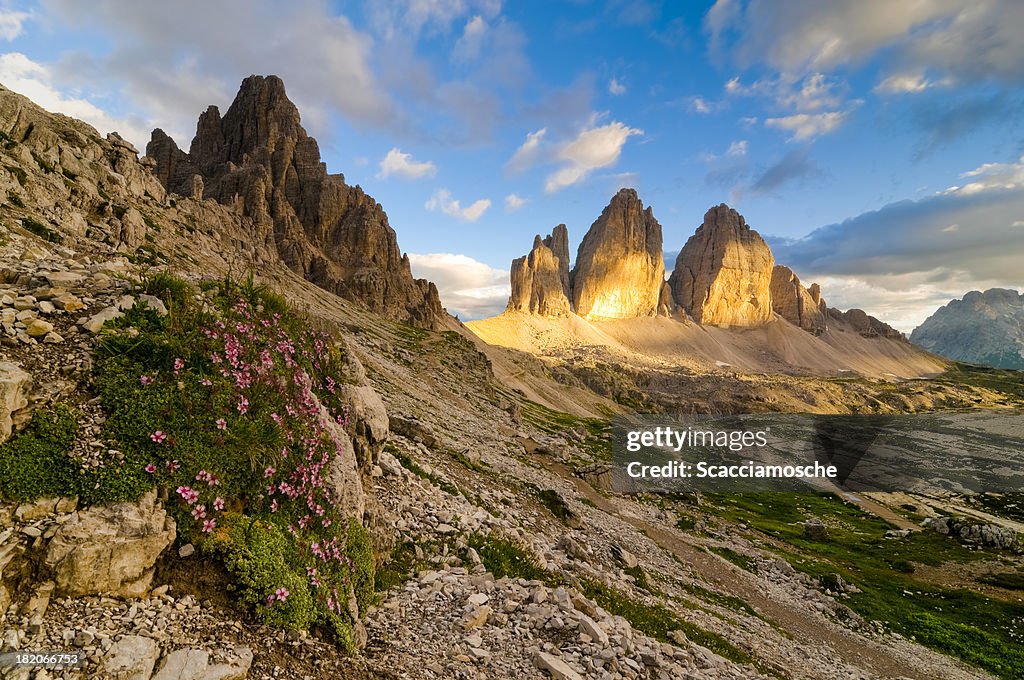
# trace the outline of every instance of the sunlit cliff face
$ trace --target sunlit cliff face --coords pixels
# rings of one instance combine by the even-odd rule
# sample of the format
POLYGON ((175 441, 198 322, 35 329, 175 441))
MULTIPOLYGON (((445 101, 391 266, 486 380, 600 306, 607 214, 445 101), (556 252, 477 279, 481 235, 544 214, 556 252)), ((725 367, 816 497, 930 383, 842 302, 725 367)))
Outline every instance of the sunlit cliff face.
POLYGON ((611 262, 605 262, 598 276, 591 277, 580 295, 577 313, 589 320, 632 318, 656 314, 660 288, 664 277, 663 270, 643 254, 632 254, 611 262))

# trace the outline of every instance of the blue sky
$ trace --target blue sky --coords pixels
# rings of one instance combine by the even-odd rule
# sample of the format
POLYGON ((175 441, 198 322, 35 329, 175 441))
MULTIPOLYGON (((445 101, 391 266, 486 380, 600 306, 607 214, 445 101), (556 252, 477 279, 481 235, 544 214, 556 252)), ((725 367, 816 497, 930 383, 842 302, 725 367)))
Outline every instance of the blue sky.
POLYGON ((143 148, 151 127, 163 127, 187 150, 198 114, 211 102, 225 109, 246 74, 280 74, 332 172, 342 172, 383 204, 417 273, 437 281, 447 307, 467 318, 497 313, 505 304, 508 262, 527 251, 534 235, 566 222, 572 250, 619 186, 635 186, 664 227, 666 252, 678 251, 709 207, 723 201, 737 208, 805 282, 819 281, 830 305, 859 306, 908 332, 937 306, 975 287, 1020 287, 1024 245, 1024 87, 1024 4, 1010 0, 889 2, 880 0, 823 2, 605 0, 552 2, 484 0, 387 0, 356 2, 249 0, 150 2, 43 0, 0 3, 0 82, 48 107, 85 119, 104 132, 116 129, 143 148))

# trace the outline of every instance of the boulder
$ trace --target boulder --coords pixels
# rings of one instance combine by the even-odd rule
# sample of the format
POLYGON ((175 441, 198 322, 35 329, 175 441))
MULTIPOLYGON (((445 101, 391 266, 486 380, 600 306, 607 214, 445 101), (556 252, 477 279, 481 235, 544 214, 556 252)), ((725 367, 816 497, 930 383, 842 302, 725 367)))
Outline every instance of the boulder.
POLYGON ((770 287, 774 262, 770 249, 758 233, 750 228, 740 214, 724 204, 712 208, 705 214, 703 223, 688 240, 680 252, 669 280, 675 301, 695 322, 702 324, 739 327, 760 326, 772 320, 772 308, 770 287))
POLYGON ((795 273, 787 267, 777 264, 772 271, 770 290, 773 311, 783 318, 806 331, 819 335, 827 329, 827 306, 820 293, 820 287, 813 283, 810 288, 804 288, 795 273))
POLYGON ((27 407, 28 403, 27 397, 32 385, 32 377, 17 364, 9 362, 0 362, 0 443, 9 438, 12 433, 14 421, 13 414, 27 407))
POLYGON ((346 406, 348 419, 346 429, 352 437, 352 443, 360 466, 367 467, 376 464, 389 433, 389 418, 385 407, 380 397, 371 385, 351 385, 345 384, 337 387, 340 400, 346 406))
POLYGON ((573 308, 578 315, 588 319, 610 319, 652 316, 658 313, 664 275, 664 264, 662 250, 662 229, 649 206, 646 210, 634 189, 621 189, 590 228, 579 247, 575 265, 570 275, 573 308))
POLYGON ((565 225, 557 225, 550 236, 543 239, 537 234, 530 254, 513 260, 510 273, 511 293, 507 309, 511 311, 522 311, 550 317, 564 317, 570 314, 569 287, 568 248, 567 231, 565 225))
POLYGON ((537 652, 534 659, 535 665, 541 670, 546 671, 555 680, 582 680, 582 677, 565 662, 560 658, 544 652, 537 652))
POLYGON ((159 656, 159 645, 154 639, 137 635, 127 635, 114 643, 104 657, 102 663, 104 673, 103 677, 113 680, 150 680, 153 669, 159 656))
POLYGON ((53 572, 58 591, 65 596, 80 596, 102 594, 126 597, 140 597, 148 591, 158 556, 174 541, 176 530, 175 523, 158 501, 155 488, 137 502, 118 503, 105 507, 92 507, 78 512, 60 526, 47 547, 45 564, 53 572))

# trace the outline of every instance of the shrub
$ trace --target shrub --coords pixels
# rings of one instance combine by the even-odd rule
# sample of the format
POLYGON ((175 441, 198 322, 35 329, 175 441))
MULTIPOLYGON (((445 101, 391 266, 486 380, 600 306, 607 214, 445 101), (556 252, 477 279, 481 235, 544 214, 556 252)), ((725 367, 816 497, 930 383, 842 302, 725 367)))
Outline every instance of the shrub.
POLYGON ((147 277, 143 282, 143 289, 145 293, 159 298, 170 307, 184 307, 193 294, 192 286, 185 280, 170 273, 162 272, 147 277))
POLYGON ((67 455, 71 448, 78 428, 75 416, 67 406, 59 405, 50 410, 36 411, 26 429, 0 447, 0 491, 5 497, 19 501, 31 501, 39 498, 75 495, 79 485, 79 466, 67 455))

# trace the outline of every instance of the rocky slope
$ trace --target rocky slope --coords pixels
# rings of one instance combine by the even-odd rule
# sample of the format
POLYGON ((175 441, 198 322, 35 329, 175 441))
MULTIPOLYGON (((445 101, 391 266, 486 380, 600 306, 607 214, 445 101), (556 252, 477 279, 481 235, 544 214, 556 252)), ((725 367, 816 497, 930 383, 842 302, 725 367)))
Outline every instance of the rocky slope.
POLYGON ((634 189, 622 189, 614 197, 585 235, 580 245, 571 275, 572 300, 575 313, 586 319, 607 319, 649 316, 658 314, 664 278, 661 225, 657 222, 650 207, 645 208, 634 189))
POLYGON ((751 230, 739 213, 723 204, 712 208, 705 214, 703 223, 688 240, 680 252, 669 282, 677 303, 695 321, 702 324, 741 327, 762 325, 771 319, 772 305, 770 288, 774 259, 767 245, 756 231, 751 230))
POLYGON ((170 192, 197 198, 211 198, 224 205, 233 206, 253 221, 254 231, 249 240, 275 253, 287 266, 323 288, 389 317, 437 328, 444 314, 434 284, 413 278, 408 258, 402 254, 382 206, 357 187, 347 185, 342 174, 330 175, 322 163, 317 142, 302 129, 298 110, 286 95, 283 81, 274 76, 251 76, 244 80, 235 99, 222 118, 218 108, 212 105, 200 116, 188 155, 180 150, 164 132, 155 129, 146 151, 155 163, 154 173, 170 192))
POLYGON ((1003 368, 1024 369, 1024 296, 1013 290, 993 288, 984 292, 972 291, 940 308, 912 332, 910 341, 932 352, 951 359, 1003 368))
MULTIPOLYGON (((769 525, 797 528, 798 546, 736 514, 730 499, 624 497, 607 488, 610 416, 629 404, 594 392, 608 383, 673 399, 690 410, 805 407, 891 412, 930 403, 952 408, 1009 397, 986 389, 923 381, 814 380, 713 365, 717 377, 656 358, 626 366, 596 365, 592 346, 557 362, 487 345, 451 318, 441 317, 441 332, 395 321, 394 309, 377 313, 315 284, 282 261, 274 226, 239 202, 203 199, 208 176, 192 172, 188 195, 167 195, 153 171, 172 184, 193 155, 169 163, 142 160, 115 135, 105 140, 83 124, 46 113, 11 92, 0 91, 0 196, 0 420, 13 430, 0 453, 0 651, 53 649, 82 655, 83 669, 4 672, 16 678, 268 679, 601 678, 973 678, 990 676, 912 640, 930 631, 862 619, 853 575, 805 574, 779 555, 818 570, 821 558, 801 533, 808 512, 824 516, 827 527, 874 550, 870 571, 912 550, 953 551, 963 562, 1010 571, 1021 565, 1013 552, 991 556, 913 532, 884 539, 887 524, 836 498, 805 497, 815 507, 769 525), (290 514, 308 498, 278 485, 307 475, 330 484, 329 517, 353 519, 334 581, 342 597, 312 598, 327 572, 289 571, 289 560, 310 557, 296 541, 320 513, 290 514), (189 501, 196 487, 211 495, 239 489, 229 476, 260 479, 223 504, 189 501), (267 442, 321 452, 331 464, 324 475, 303 455, 282 456, 267 442), (291 305, 302 323, 277 327, 276 311, 291 305), (283 432, 296 411, 312 429, 283 432), (11 485, 12 478, 48 481, 56 486, 11 485), (270 616, 279 610, 303 617, 304 625, 270 616), (313 626, 299 595, 322 615, 313 626), (239 263, 262 263, 250 281, 239 263), (231 525, 240 512, 263 520, 231 525), (362 648, 352 657, 341 653, 345 641, 362 648), (248 457, 251 452, 273 455, 272 464, 248 457), (161 465, 151 472, 141 465, 151 456, 161 465), (260 499, 278 505, 258 515, 260 499), (231 461, 222 479, 209 473, 231 461), (231 526, 245 529, 233 544, 231 526), (249 563, 261 568, 238 578, 249 563)), ((754 362, 765 345, 782 360, 831 342, 850 356, 889 352, 893 365, 925 355, 889 338, 866 339, 841 320, 818 338, 781 321, 752 330, 742 352, 727 330, 648 317, 603 322, 622 345, 657 347, 659 324, 677 331, 665 353, 695 342, 711 355, 754 362)), ((896 616, 907 607, 913 589, 964 597, 916 563, 917 573, 883 605, 896 616)), ((997 628, 983 642, 1010 629, 995 599, 979 604, 997 628)), ((931 500, 903 496, 892 503, 932 517, 931 500)), ((589 324, 575 314, 557 319, 518 314, 552 323, 589 324)), ((946 600, 926 618, 945 625, 946 600)), ((211 187, 235 172, 228 164, 223 175, 210 171, 211 187)), ((339 526, 318 525, 338 539, 339 526)))

